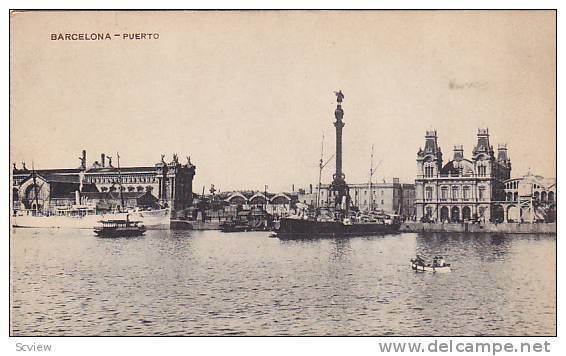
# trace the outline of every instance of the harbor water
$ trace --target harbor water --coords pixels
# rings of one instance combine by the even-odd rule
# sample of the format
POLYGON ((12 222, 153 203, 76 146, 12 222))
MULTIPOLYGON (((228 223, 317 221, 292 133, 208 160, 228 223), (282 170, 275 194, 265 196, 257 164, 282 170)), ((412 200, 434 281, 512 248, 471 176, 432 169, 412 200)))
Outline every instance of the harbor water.
POLYGON ((12 229, 10 240, 10 335, 376 335, 541 335, 550 336, 556 334, 556 235, 446 234, 403 233, 392 235, 343 239, 281 240, 269 237, 267 232, 223 233, 216 231, 147 231, 143 237, 110 239, 98 238, 89 230, 33 229, 12 229), (417 254, 431 260, 434 255, 442 255, 452 266, 452 272, 444 274, 416 273, 411 270, 409 260, 417 254))

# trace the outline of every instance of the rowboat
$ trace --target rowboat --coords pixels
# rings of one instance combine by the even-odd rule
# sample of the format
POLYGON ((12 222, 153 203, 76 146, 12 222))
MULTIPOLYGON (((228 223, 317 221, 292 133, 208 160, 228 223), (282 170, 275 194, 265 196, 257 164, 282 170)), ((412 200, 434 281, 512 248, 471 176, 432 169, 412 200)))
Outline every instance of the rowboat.
POLYGON ((435 257, 432 264, 428 263, 428 264, 421 258, 418 255, 416 259, 411 259, 411 268, 416 272, 423 272, 442 273, 446 273, 451 272, 451 264, 445 263, 443 257, 435 257))

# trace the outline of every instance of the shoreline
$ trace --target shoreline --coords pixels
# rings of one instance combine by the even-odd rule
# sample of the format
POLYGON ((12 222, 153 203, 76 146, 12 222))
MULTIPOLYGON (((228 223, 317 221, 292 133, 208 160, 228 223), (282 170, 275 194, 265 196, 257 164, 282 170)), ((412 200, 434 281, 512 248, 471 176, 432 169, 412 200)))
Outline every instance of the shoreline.
POLYGON ((453 232, 472 233, 497 233, 520 234, 556 234, 557 232, 556 223, 502 223, 498 224, 488 223, 432 223, 410 222, 403 222, 399 230, 401 232, 432 232, 449 233, 453 232))

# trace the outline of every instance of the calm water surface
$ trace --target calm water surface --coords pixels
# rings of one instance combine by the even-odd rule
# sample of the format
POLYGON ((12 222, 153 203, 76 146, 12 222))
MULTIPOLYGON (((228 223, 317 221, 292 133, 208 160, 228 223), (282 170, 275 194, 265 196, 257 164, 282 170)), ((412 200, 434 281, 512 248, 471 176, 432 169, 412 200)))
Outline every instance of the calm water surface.
POLYGON ((554 335, 556 328, 555 270, 556 237, 545 235, 404 234, 346 239, 283 241, 261 232, 224 234, 216 231, 148 231, 144 237, 124 239, 101 239, 86 230, 13 229, 11 238, 11 331, 14 336, 25 335, 554 335), (436 254, 444 255, 454 267, 450 274, 414 273, 408 263, 416 253, 430 258, 436 254))

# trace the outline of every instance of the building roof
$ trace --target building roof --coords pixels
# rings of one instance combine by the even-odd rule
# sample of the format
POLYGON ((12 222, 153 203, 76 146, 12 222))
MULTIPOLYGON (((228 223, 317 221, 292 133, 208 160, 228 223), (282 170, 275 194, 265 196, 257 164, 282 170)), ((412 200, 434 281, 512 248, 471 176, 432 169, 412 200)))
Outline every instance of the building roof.
MULTIPOLYGON (((78 174, 82 170, 78 168, 75 169, 40 169, 35 171, 39 174, 65 174, 63 175, 72 174, 78 174)), ((30 174, 33 172, 32 171, 28 169, 22 170, 24 169, 16 169, 12 171, 14 176, 15 175, 25 175, 30 174)))
POLYGON ((536 184, 547 189, 548 189, 556 185, 556 178, 545 178, 539 175, 535 175, 531 173, 529 173, 521 177, 512 178, 504 181, 504 183, 506 183, 512 181, 516 181, 534 184, 536 184))
MULTIPOLYGON (((119 192, 81 192, 81 196, 89 199, 110 200, 120 200, 121 198, 119 192)), ((140 192, 134 191, 136 192, 123 192, 122 195, 125 200, 132 199, 138 199, 142 197, 147 194, 151 195, 153 197, 157 200, 151 193, 146 191, 140 192)), ((74 191, 69 193, 65 193, 59 197, 64 198, 74 199, 75 195, 74 191)))
MULTIPOLYGON (((36 171, 36 178, 44 181, 48 183, 66 183, 79 184, 80 182, 79 175, 68 174, 62 175, 64 174, 58 174, 46 173, 42 171, 36 171)), ((22 180, 20 184, 32 179, 34 175, 30 171, 27 177, 22 180)))
POLYGON ((156 171, 156 167, 154 166, 142 166, 140 167, 122 167, 119 169, 116 167, 107 167, 91 168, 86 171, 87 175, 89 173, 117 173, 120 171, 121 173, 140 172, 155 173, 156 171))
POLYGON ((452 160, 448 162, 442 167, 440 172, 442 175, 446 175, 459 176, 460 174, 460 169, 461 167, 463 176, 472 175, 474 171, 473 170, 473 162, 468 159, 463 158, 458 160, 452 160))

